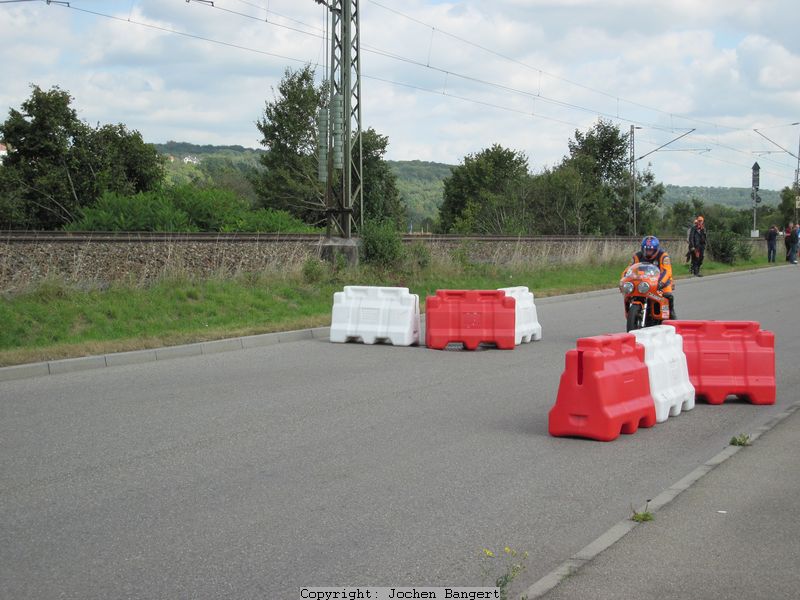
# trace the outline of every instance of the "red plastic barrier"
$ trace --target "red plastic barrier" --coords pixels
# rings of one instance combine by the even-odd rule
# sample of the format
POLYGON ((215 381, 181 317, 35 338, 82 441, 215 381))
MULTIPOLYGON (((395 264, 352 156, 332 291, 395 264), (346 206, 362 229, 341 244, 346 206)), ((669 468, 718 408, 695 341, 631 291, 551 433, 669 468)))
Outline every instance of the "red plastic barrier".
POLYGON ((688 367, 690 380, 695 388, 696 396, 705 400, 710 404, 722 404, 730 394, 745 398, 751 403, 759 405, 774 404, 776 399, 774 336, 772 332, 761 330, 758 322, 702 321, 677 321, 668 321, 683 338, 683 345, 688 367))
POLYGON ((443 349, 450 343, 463 343, 464 347, 474 351, 480 343, 494 343, 499 349, 515 349, 515 299, 505 295, 505 291, 495 290, 438 290, 435 296, 428 296, 426 300, 426 344, 428 348, 443 349))
POLYGON ((549 414, 549 433, 554 436, 573 436, 605 441, 615 440, 621 433, 630 434, 635 433, 639 427, 652 427, 656 422, 655 404, 650 391, 648 371, 644 359, 645 351, 632 334, 622 333, 577 339, 577 348, 567 351, 565 370, 561 377, 557 400, 549 414))

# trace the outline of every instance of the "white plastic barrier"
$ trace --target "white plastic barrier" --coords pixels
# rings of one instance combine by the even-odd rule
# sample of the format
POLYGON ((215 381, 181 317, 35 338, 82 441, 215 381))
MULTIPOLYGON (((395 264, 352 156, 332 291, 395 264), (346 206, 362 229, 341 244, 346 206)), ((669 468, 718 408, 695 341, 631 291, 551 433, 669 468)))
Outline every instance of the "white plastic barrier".
POLYGON ((515 298, 516 303, 515 320, 515 344, 527 343, 533 340, 541 340, 542 336, 542 327, 538 321, 537 310, 534 301, 534 297, 533 293, 529 291, 528 287, 522 286, 498 289, 504 291, 506 295, 515 298))
POLYGON ((377 341, 387 341, 396 346, 407 346, 419 344, 420 320, 419 297, 415 294, 410 294, 408 288, 360 286, 345 286, 343 292, 335 292, 334 297, 330 334, 330 342, 361 341, 366 344, 373 344, 377 341))
POLYGON ((655 404, 657 422, 664 422, 671 416, 677 416, 682 411, 692 410, 695 404, 695 390, 689 379, 686 356, 683 350, 683 339, 669 324, 635 330, 631 332, 645 349, 645 362, 648 368, 651 391, 655 404))

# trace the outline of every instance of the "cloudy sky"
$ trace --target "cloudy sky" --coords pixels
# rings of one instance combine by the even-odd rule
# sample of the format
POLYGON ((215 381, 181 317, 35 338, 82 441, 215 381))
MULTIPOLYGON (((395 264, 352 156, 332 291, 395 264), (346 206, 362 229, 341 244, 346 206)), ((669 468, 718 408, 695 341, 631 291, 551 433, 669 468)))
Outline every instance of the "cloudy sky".
MULTIPOLYGON (((752 163, 760 162, 762 188, 779 189, 793 182, 800 135, 800 8, 795 0, 403 0, 360 0, 361 19, 363 123, 390 137, 388 159, 418 159, 458 164, 465 156, 497 143, 526 153, 532 172, 560 162, 576 129, 586 131, 602 116, 628 131, 635 124, 635 151, 640 169, 649 164, 659 181, 681 185, 749 187, 752 163), (693 129, 692 133, 658 151, 650 152, 693 129)), ((123 122, 150 142, 180 141, 260 147, 256 124, 285 69, 315 64, 319 80, 324 78, 326 10, 313 0, 216 0, 212 3, 182 0, 71 0, 67 3, 0 0, 0 119, 30 96, 30 83, 45 88, 57 85, 71 93, 80 117, 91 124, 123 122)))

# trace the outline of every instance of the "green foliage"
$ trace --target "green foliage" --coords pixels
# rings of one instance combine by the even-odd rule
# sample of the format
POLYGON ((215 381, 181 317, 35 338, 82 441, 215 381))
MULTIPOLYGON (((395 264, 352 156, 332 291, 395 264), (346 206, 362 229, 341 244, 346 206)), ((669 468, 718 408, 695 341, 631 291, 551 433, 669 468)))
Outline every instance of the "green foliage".
POLYGON ((505 199, 512 203, 519 198, 518 193, 520 188, 524 187, 528 169, 527 158, 522 152, 506 149, 495 143, 491 148, 464 157, 463 164, 454 168, 451 176, 444 180, 444 195, 439 215, 440 227, 443 232, 477 230, 481 229, 486 233, 500 233, 507 223, 507 213, 501 209, 505 199))
POLYGON ((58 228, 75 220, 82 208, 91 205, 106 192, 130 194, 152 190, 160 186, 163 179, 163 165, 154 148, 144 143, 139 132, 128 131, 123 124, 91 127, 78 119, 76 111, 71 106, 73 99, 68 92, 56 87, 46 91, 34 85, 29 99, 22 103, 20 110, 11 109, 5 122, 0 125, 0 136, 10 148, 0 173, 0 228, 22 228, 51 229, 58 228))
POLYGON ((628 159, 629 137, 627 133, 622 133, 619 126, 610 121, 599 119, 591 129, 585 133, 575 130, 575 139, 568 142, 570 159, 584 159, 584 175, 597 184, 615 186, 621 181, 625 181, 628 167, 628 159))
POLYGON ((510 587, 513 582, 526 568, 525 562, 529 555, 527 551, 520 553, 506 545, 502 554, 494 552, 486 547, 481 550, 481 556, 484 562, 482 566, 483 582, 485 583, 487 579, 492 580, 499 591, 499 599, 504 600, 509 599, 510 587))
POLYGON ((652 513, 646 510, 641 512, 636 512, 635 509, 632 513, 631 520, 641 523, 642 522, 646 522, 653 521, 654 517, 652 513))
POLYGON ((170 199, 160 192, 146 192, 130 196, 120 195, 113 192, 107 192, 92 206, 80 210, 80 218, 64 228, 75 231, 159 231, 174 232, 183 231, 190 232, 199 230, 192 224, 188 215, 172 203, 170 199))
POLYGON ((320 233, 319 229, 309 225, 285 211, 270 209, 259 209, 241 212, 236 221, 225 226, 221 231, 236 232, 281 233, 320 233))
MULTIPOLYGON (((388 144, 388 138, 379 134, 371 127, 362 132, 361 141, 363 160, 362 166, 363 188, 364 220, 374 221, 380 219, 389 220, 397 229, 405 226, 406 212, 397 185, 397 178, 384 158, 388 144)), ((360 207, 354 207, 356 211, 356 218, 360 221, 360 207)))
POLYGON ((94 205, 81 209, 79 219, 66 228, 75 231, 152 231, 193 232, 197 231, 244 232, 317 232, 313 228, 285 212, 268 209, 250 210, 246 202, 231 192, 224 190, 183 185, 128 196, 107 192, 94 205))
POLYGON ((724 230, 722 231, 716 231, 708 234, 708 250, 713 260, 726 264, 733 265, 739 260, 748 261, 751 257, 752 247, 748 242, 743 240, 741 236, 731 231, 724 230))
POLYGON ((404 250, 401 238, 394 226, 388 221, 366 222, 361 232, 361 245, 360 250, 362 260, 367 264, 389 269, 398 267, 404 258, 404 250))
POLYGON ((443 201, 444 179, 452 175, 453 166, 440 163, 413 160, 415 161, 386 161, 397 177, 397 184, 402 201, 406 208, 408 216, 413 225, 413 230, 431 232, 439 213, 439 208, 443 201))
POLYGON ((752 444, 749 434, 741 434, 732 437, 729 443, 734 446, 748 446, 752 444))
POLYGON ((319 222, 324 216, 323 186, 317 179, 317 141, 316 118, 318 109, 326 104, 326 86, 314 87, 314 70, 307 64, 303 69, 296 71, 287 68, 278 88, 275 99, 266 103, 263 116, 256 124, 262 136, 261 143, 268 151, 259 157, 263 168, 256 182, 256 189, 261 207, 285 210, 309 223, 319 222))
POLYGON ((166 180, 168 185, 181 185, 190 184, 201 187, 209 187, 229 190, 245 200, 252 206, 258 204, 258 196, 253 185, 263 168, 258 159, 265 152, 238 146, 201 146, 187 143, 169 142, 165 144, 154 144, 155 149, 164 157, 166 169, 166 180))
POLYGON ((313 257, 309 257, 303 265, 302 272, 303 279, 306 283, 313 284, 321 282, 325 278, 326 272, 327 264, 319 258, 313 257))
POLYGON ((421 241, 416 241, 407 246, 407 256, 413 268, 422 269, 427 269, 431 266, 432 256, 430 249, 426 243, 421 241))

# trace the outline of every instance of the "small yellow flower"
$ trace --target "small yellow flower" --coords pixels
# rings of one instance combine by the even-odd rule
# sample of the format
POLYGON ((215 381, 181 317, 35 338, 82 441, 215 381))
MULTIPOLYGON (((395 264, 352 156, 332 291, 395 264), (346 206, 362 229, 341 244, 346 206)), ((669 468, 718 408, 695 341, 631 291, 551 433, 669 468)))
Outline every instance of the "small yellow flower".
POLYGON ((494 557, 494 553, 490 550, 485 548, 483 550, 484 554, 488 557, 494 557))
POLYGON ((504 551, 506 554, 510 554, 512 551, 510 547, 506 546, 504 549, 504 551))

